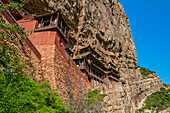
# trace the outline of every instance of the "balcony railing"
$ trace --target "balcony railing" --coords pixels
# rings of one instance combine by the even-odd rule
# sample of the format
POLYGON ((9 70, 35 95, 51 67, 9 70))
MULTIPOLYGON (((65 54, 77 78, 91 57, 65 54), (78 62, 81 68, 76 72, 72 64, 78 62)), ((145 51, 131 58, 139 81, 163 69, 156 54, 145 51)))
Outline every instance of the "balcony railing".
POLYGON ((66 25, 65 27, 64 24, 61 20, 59 21, 58 19, 60 18, 52 19, 51 17, 51 19, 44 21, 43 22, 43 18, 41 21, 38 25, 36 29, 34 30, 36 31, 40 31, 50 29, 58 28, 63 35, 68 38, 67 33, 68 33, 66 25))

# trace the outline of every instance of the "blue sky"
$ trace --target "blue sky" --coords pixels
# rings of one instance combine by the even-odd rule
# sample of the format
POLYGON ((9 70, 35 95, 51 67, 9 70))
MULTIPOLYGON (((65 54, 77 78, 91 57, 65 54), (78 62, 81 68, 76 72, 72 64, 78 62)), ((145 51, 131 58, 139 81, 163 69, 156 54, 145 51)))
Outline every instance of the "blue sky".
POLYGON ((130 27, 132 31, 133 38, 136 46, 138 59, 138 65, 146 68, 156 72, 162 80, 163 84, 164 83, 170 84, 170 0, 162 0, 164 1, 156 0, 119 0, 123 5, 125 12, 128 16, 130 21, 130 27))

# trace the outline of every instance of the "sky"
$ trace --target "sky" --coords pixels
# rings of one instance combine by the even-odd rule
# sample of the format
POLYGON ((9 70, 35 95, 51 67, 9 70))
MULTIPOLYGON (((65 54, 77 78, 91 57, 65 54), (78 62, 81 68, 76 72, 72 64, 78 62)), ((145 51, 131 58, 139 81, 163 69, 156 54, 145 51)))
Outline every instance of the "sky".
POLYGON ((164 1, 156 0, 119 0, 122 4, 124 8, 126 14, 128 15, 130 23, 130 26, 135 44, 137 52, 138 60, 138 65, 146 68, 156 72, 160 78, 161 78, 163 83, 170 84, 170 0, 162 0, 164 1))

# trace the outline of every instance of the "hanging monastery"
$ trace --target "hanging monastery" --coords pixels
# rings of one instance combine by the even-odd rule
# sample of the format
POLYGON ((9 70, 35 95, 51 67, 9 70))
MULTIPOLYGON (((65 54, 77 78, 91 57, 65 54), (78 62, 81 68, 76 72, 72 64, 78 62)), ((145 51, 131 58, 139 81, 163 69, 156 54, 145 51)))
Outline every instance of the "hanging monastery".
MULTIPOLYGON (((25 54, 27 54, 33 63, 35 72, 35 79, 38 80, 49 81, 49 82, 53 89, 57 90, 57 91, 63 99, 66 104, 70 96, 69 95, 68 89, 71 89, 74 93, 74 98, 78 98, 82 94, 86 94, 90 90, 95 89, 99 89, 104 91, 108 86, 108 81, 112 83, 118 82, 121 84, 125 84, 125 82, 121 80, 121 76, 118 70, 119 70, 113 62, 107 62, 102 56, 96 49, 96 48, 90 45, 87 45, 75 52, 69 47, 71 46, 70 41, 74 41, 76 39, 69 39, 69 32, 72 28, 73 22, 70 21, 66 16, 62 14, 61 10, 58 10, 51 13, 40 15, 35 15, 33 14, 22 17, 22 16, 16 9, 14 13, 4 12, 2 14, 4 19, 10 24, 16 24, 20 26, 26 26, 24 31, 32 31, 26 39, 23 48, 25 50, 25 54)), ((3 1, 3 3, 7 3, 7 1, 3 1)))

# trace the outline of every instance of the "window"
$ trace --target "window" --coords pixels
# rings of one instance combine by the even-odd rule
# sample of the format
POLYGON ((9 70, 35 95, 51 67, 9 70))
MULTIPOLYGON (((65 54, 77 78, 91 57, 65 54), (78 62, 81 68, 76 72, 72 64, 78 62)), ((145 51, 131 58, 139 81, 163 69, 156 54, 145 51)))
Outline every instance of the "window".
POLYGON ((46 20, 45 22, 44 20, 43 26, 49 26, 50 24, 50 20, 46 20))

